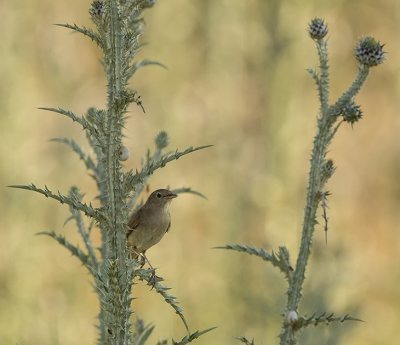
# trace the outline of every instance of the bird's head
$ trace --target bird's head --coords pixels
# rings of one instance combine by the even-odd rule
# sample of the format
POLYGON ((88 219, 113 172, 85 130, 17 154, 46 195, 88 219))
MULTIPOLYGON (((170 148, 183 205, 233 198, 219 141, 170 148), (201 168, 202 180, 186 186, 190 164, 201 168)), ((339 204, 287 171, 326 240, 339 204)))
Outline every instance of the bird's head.
POLYGON ((157 206, 169 205, 173 198, 175 198, 179 195, 173 193, 170 191, 166 189, 159 189, 152 192, 152 193, 149 197, 146 203, 157 206))

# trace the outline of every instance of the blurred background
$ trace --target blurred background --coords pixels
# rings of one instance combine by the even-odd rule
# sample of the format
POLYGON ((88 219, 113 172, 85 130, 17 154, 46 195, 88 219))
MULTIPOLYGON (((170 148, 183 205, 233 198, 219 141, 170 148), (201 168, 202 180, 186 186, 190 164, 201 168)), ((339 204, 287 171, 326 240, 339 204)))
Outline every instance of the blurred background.
MULTIPOLYGON (((385 0, 349 1, 207 0, 160 0, 158 5, 145 13, 147 25, 142 42, 150 42, 137 57, 161 61, 169 70, 154 66, 140 70, 130 85, 141 94, 146 114, 138 107, 130 107, 125 143, 131 150, 131 157, 125 164, 125 170, 138 167, 148 148, 154 149, 153 137, 164 129, 171 135, 171 150, 214 143, 212 148, 188 155, 156 172, 150 181, 150 189, 189 186, 205 194, 209 200, 185 193, 171 203, 172 229, 160 244, 148 251, 148 257, 180 301, 192 332, 214 326, 219 328, 197 340, 198 344, 240 344, 233 336, 245 336, 259 344, 277 344, 286 300, 286 282, 276 269, 257 258, 241 253, 210 248, 230 243, 243 243, 271 250, 286 244, 295 263, 300 240, 310 155, 319 105, 315 85, 306 68, 318 68, 317 50, 306 29, 311 18, 323 17, 329 25, 329 42, 332 104, 348 87, 358 71, 353 49, 360 36, 371 34, 385 44, 388 59, 383 65, 373 68, 369 79, 356 100, 363 108, 363 119, 353 127, 344 123, 335 137, 328 157, 334 160, 337 170, 327 187, 330 191, 328 245, 321 225, 317 227, 300 313, 309 315, 326 311, 361 318, 365 323, 346 322, 342 325, 311 327, 301 333, 302 344, 399 344, 400 300, 400 183, 400 85, 399 72, 400 2, 385 0)), ((67 193, 70 185, 78 185, 89 203, 96 196, 95 186, 78 157, 62 144, 48 141, 55 137, 72 137, 88 150, 84 135, 79 126, 67 118, 37 109, 41 107, 61 107, 82 115, 90 106, 104 107, 106 96, 105 80, 100 63, 101 51, 86 37, 51 24, 68 22, 92 28, 88 12, 90 1, 0 0, 0 344, 94 344, 97 336, 94 325, 99 308, 86 269, 63 248, 50 238, 35 236, 36 232, 52 230, 64 235, 73 243, 80 243, 73 224, 63 224, 69 215, 67 207, 34 193, 6 188, 11 184, 34 184, 67 193)), ((186 334, 179 318, 158 294, 139 283, 133 289, 133 309, 145 322, 157 325, 148 344, 164 338, 179 340, 186 334)))

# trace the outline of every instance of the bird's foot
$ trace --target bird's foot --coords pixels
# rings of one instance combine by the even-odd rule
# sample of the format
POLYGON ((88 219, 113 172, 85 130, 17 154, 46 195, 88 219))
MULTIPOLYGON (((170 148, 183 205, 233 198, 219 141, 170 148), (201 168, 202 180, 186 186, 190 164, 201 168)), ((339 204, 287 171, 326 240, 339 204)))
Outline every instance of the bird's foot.
POLYGON ((160 282, 164 280, 163 278, 156 275, 156 271, 157 270, 153 269, 149 276, 148 285, 152 287, 152 290, 155 286, 155 284, 160 282))
POLYGON ((140 255, 140 260, 141 258, 140 263, 140 268, 143 268, 144 264, 145 266, 146 261, 145 257, 142 255, 140 255))

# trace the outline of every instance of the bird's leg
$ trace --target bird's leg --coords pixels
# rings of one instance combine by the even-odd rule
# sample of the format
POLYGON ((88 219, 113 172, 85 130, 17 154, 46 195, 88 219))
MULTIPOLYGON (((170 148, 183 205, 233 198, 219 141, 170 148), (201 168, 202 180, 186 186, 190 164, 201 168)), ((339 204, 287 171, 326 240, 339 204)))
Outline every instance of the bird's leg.
POLYGON ((140 257, 141 261, 140 259, 141 264, 140 267, 141 269, 144 265, 146 261, 145 257, 140 253, 137 250, 136 252, 136 247, 132 248, 131 250, 135 255, 136 253, 136 258, 140 257))
POLYGON ((153 289, 154 287, 156 282, 163 280, 163 278, 156 275, 156 271, 153 267, 148 259, 145 254, 145 252, 141 253, 140 253, 135 250, 136 248, 132 250, 137 256, 141 258, 141 268, 143 267, 146 262, 147 262, 149 266, 152 271, 149 278, 149 284, 153 285, 152 286, 153 289))
POLYGON ((141 252, 141 257, 147 262, 149 266, 152 271, 149 278, 149 285, 151 285, 153 289, 155 286, 156 282, 162 281, 163 279, 162 277, 158 277, 156 274, 156 270, 153 267, 148 259, 145 254, 145 252, 143 252, 142 254, 141 252))
POLYGON ((139 252, 138 257, 140 257, 141 260, 140 261, 141 263, 140 268, 144 268, 142 267, 144 266, 146 262, 146 258, 140 253, 139 252))
POLYGON ((147 261, 148 264, 151 269, 155 272, 155 270, 148 259, 145 254, 145 252, 144 252, 139 255, 142 257, 144 263, 145 262, 147 261))

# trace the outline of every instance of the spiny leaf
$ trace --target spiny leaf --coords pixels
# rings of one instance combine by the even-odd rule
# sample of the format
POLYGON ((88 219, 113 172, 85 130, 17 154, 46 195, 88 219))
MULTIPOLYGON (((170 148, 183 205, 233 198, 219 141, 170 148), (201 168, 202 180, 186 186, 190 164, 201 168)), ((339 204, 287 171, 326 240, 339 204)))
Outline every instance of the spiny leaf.
POLYGON ((270 255, 267 251, 262 248, 258 249, 254 246, 253 247, 249 247, 243 244, 239 245, 227 244, 229 245, 223 246, 214 247, 215 249, 219 249, 236 250, 236 251, 248 253, 248 254, 257 256, 261 258, 265 261, 272 263, 273 266, 277 267, 285 274, 286 278, 290 280, 292 275, 291 273, 293 269, 290 263, 289 253, 285 247, 279 247, 279 251, 277 255, 273 250, 270 255))
POLYGON ((294 326, 297 330, 303 328, 304 328, 310 325, 318 326, 320 324, 324 324, 328 325, 333 322, 338 322, 342 323, 346 321, 352 321, 365 322, 362 320, 357 318, 351 317, 348 314, 344 316, 338 317, 333 317, 334 314, 332 312, 330 315, 326 316, 327 312, 325 312, 318 316, 315 316, 315 314, 309 317, 305 316, 302 316, 294 326))
POLYGON ((212 327, 202 331, 197 331, 194 333, 186 336, 179 342, 175 342, 172 338, 172 344, 175 345, 184 345, 189 343, 196 339, 202 335, 216 328, 217 327, 212 327))
POLYGON ((152 0, 153 1, 143 0, 138 0, 140 1, 127 2, 127 4, 122 9, 124 14, 129 16, 129 20, 131 24, 138 24, 144 22, 144 19, 141 17, 143 10, 153 7, 156 3, 156 1, 152 0))
POLYGON ((89 175, 92 176, 97 181, 99 181, 99 177, 98 177, 96 165, 90 157, 90 156, 86 155, 83 150, 78 144, 75 140, 64 137, 65 138, 54 138, 49 141, 51 141, 64 143, 65 144, 69 147, 76 153, 77 153, 79 157, 84 163, 87 169, 92 171, 95 175, 89 175))
POLYGON ((131 170, 129 174, 126 174, 126 177, 124 181, 125 193, 129 193, 130 191, 134 190, 136 185, 142 181, 147 177, 153 174, 157 169, 162 168, 171 161, 176 160, 183 156, 193 152, 213 146, 214 145, 204 145, 206 146, 194 147, 196 148, 190 147, 183 152, 177 151, 174 153, 164 157, 143 167, 141 171, 134 174, 131 170))
POLYGON ((72 25, 68 24, 54 24, 54 25, 67 28, 73 30, 91 38, 99 47, 103 47, 104 46, 101 37, 90 29, 84 28, 86 27, 81 28, 76 25, 77 24, 72 25))
POLYGON ((323 99, 324 91, 321 85, 320 79, 318 75, 317 74, 314 69, 306 69, 312 76, 315 81, 316 85, 317 85, 319 97, 321 103, 322 105, 323 99))
POLYGON ((233 337, 239 340, 247 345, 254 345, 254 340, 253 338, 251 342, 245 337, 233 337))
POLYGON ((143 281, 143 280, 147 281, 148 285, 153 287, 157 293, 161 295, 167 303, 171 305, 171 306, 179 316, 185 326, 186 329, 190 335, 190 332, 186 320, 183 314, 183 309, 178 306, 179 302, 176 297, 171 295, 166 292, 172 288, 161 285, 158 281, 154 282, 154 278, 153 274, 154 270, 151 269, 147 270, 142 269, 138 269, 134 272, 138 278, 143 281))
POLYGON ((73 198, 68 197, 63 195, 58 191, 58 195, 52 193, 47 187, 46 185, 44 189, 37 188, 34 184, 29 185, 13 185, 7 186, 11 188, 23 189, 37 192, 45 196, 56 200, 63 204, 66 204, 74 208, 74 209, 82 211, 85 215, 93 218, 97 221, 104 221, 105 217, 97 210, 96 210, 91 206, 89 206, 73 198))
POLYGON ((266 261, 270 261, 276 264, 278 264, 276 257, 273 256, 263 249, 257 249, 254 245, 252 248, 245 245, 244 244, 240 245, 228 244, 229 245, 223 246, 213 247, 216 249, 220 249, 235 250, 241 252, 245 252, 251 255, 254 255, 260 257, 264 260, 266 261))
POLYGON ((55 239, 58 243, 62 245, 70 251, 72 255, 76 256, 82 263, 82 264, 86 266, 88 262, 88 255, 87 255, 81 250, 77 247, 73 245, 67 240, 66 240, 64 236, 58 235, 53 231, 43 231, 45 232, 40 232, 35 235, 47 235, 55 239))
POLYGON ((143 59, 145 60, 135 62, 130 68, 128 72, 128 79, 132 77, 137 70, 145 66, 150 65, 157 65, 167 69, 167 67, 163 64, 159 62, 146 59, 143 59))
MULTIPOLYGON (((98 268, 98 261, 96 253, 89 233, 86 229, 83 219, 82 213, 71 206, 70 205, 71 218, 75 220, 78 231, 82 238, 88 252, 88 255, 90 259, 90 263, 94 268, 98 268)), ((69 195, 71 198, 75 198, 80 201, 82 200, 83 196, 77 187, 72 187, 70 190, 69 195)))
POLYGON ((309 72, 315 81, 318 87, 319 87, 319 78, 317 74, 314 69, 309 68, 305 69, 309 72))
POLYGON ((98 141, 98 142, 102 142, 100 133, 98 129, 96 127, 86 120, 84 116, 80 117, 75 114, 74 112, 60 108, 55 108, 39 107, 38 109, 44 110, 61 114, 66 116, 70 118, 75 122, 79 123, 82 127, 84 130, 88 130, 90 134, 94 136, 98 141))
POLYGON ((182 188, 170 190, 175 194, 186 193, 190 193, 201 197, 207 200, 208 200, 206 196, 199 192, 191 189, 190 187, 182 187, 182 188))
MULTIPOLYGON (((150 326, 151 327, 146 326, 142 333, 141 333, 136 341, 133 341, 133 344, 136 345, 145 345, 146 342, 153 331, 155 327, 154 325, 150 326)), ((136 334, 135 335, 136 337, 136 334)))

